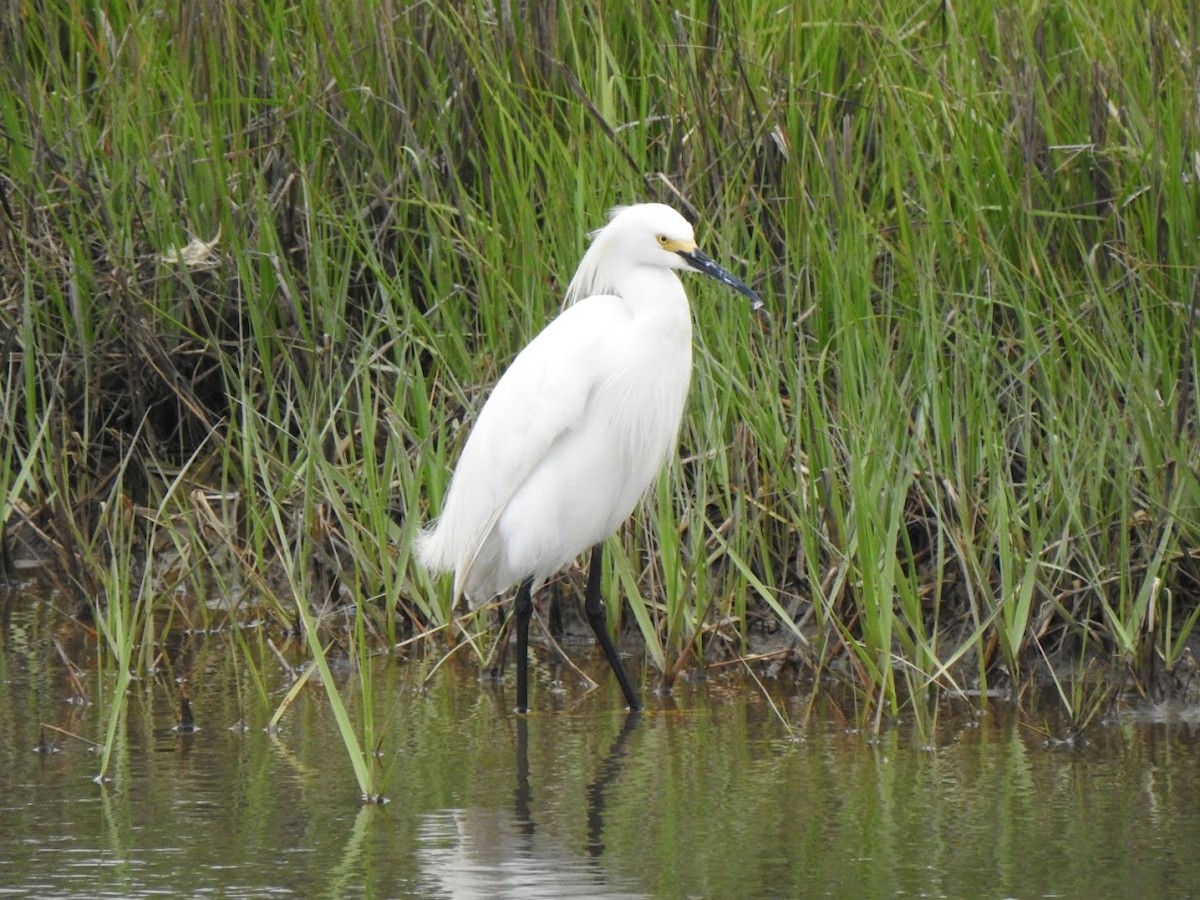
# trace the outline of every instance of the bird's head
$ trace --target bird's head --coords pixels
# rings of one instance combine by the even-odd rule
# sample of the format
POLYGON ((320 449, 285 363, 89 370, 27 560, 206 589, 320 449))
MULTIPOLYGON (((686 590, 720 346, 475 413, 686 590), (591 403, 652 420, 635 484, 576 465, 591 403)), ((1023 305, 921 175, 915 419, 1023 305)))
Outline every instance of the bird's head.
POLYGON ((606 226, 591 235, 593 243, 585 257, 568 292, 568 302, 574 302, 587 294, 612 289, 611 285, 602 284, 604 272, 609 266, 643 266, 700 272, 726 284, 749 298, 753 309, 762 308, 762 301, 751 288, 699 250, 692 225, 674 209, 663 204, 648 203, 615 208, 606 226))

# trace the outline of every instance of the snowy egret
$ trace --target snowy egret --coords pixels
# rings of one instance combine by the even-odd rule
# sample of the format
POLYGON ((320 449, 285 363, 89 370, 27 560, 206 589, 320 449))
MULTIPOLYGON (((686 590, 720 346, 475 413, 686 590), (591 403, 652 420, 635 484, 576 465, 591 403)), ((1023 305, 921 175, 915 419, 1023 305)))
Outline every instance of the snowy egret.
POLYGON ((528 712, 528 630, 533 608, 532 594, 544 581, 591 546, 585 614, 632 710, 641 704, 608 633, 600 589, 602 543, 629 515, 675 447, 691 371, 691 321, 688 300, 676 270, 691 270, 711 276, 747 296, 756 310, 763 304, 753 290, 698 249, 692 227, 677 211, 659 203, 615 208, 607 225, 592 234, 592 241, 568 287, 565 308, 520 352, 492 390, 462 450, 438 520, 417 537, 418 558, 430 572, 454 571, 454 607, 464 596, 472 608, 519 584, 514 605, 517 640, 517 711, 528 712))

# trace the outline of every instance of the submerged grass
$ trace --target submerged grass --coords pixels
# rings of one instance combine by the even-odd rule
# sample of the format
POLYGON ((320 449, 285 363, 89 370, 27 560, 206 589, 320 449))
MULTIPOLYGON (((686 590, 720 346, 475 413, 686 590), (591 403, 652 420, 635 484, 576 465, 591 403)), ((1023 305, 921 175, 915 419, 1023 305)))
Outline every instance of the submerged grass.
MULTIPOLYGON (((1069 709, 1096 708, 1068 684, 1091 662, 1152 696, 1185 683, 1200 600, 1200 498, 1195 343, 1200 166, 1200 26, 1189 4, 1028 4, 1000 9, 939 3, 530 5, 357 3, 104 4, 104 10, 48 0, 17 0, 3 12, 0 183, 0 531, 6 568, 14 551, 43 553, 65 612, 96 621, 119 672, 145 666, 146 642, 167 627, 221 627, 255 618, 301 627, 328 686, 328 653, 356 660, 422 633, 449 634, 448 592, 411 562, 409 538, 436 510, 472 416, 511 357, 554 313, 590 229, 613 203, 659 199, 700 220, 701 242, 765 294, 770 321, 756 320, 708 286, 693 282, 697 366, 678 459, 645 509, 611 542, 610 621, 637 629, 664 684, 688 667, 755 653, 858 686, 868 722, 936 692, 1017 690, 1050 673, 1069 709)), ((338 719, 365 795, 375 795, 369 757, 376 726, 343 710, 338 719)))

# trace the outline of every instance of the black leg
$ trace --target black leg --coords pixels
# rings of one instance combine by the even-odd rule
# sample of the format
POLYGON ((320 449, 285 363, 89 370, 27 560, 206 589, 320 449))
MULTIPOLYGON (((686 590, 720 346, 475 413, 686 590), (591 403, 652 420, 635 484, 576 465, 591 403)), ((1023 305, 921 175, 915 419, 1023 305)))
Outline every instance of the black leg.
POLYGON ((631 710, 636 711, 642 709, 641 703, 625 670, 607 629, 605 608, 602 601, 601 593, 602 545, 597 543, 592 550, 585 599, 585 615, 620 685, 631 710))
POLYGON ((490 670, 490 677, 493 682, 498 682, 502 681, 507 659, 510 634, 509 627, 509 620, 503 608, 499 605, 495 612, 497 640, 498 645, 494 655, 493 664, 490 670))
POLYGON ((565 635, 565 630, 562 613, 562 605, 560 601, 560 592, 555 586, 551 584, 548 623, 550 634, 555 640, 561 642, 565 635))
POLYGON ((531 595, 532 576, 520 583, 514 603, 514 614, 517 631, 517 703, 515 711, 519 713, 529 712, 528 701, 528 633, 533 610, 533 604, 531 595))

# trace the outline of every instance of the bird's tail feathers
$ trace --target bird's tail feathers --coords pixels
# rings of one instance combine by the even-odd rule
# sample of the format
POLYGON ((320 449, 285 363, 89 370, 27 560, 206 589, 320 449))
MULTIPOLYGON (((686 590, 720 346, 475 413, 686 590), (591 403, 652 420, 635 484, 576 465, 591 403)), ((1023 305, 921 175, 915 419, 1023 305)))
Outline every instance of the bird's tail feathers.
MULTIPOLYGON (((440 527, 442 520, 427 525, 418 532, 414 544, 418 561, 431 574, 454 572, 452 610, 465 597, 472 608, 484 599, 466 591, 474 568, 480 561, 480 554, 495 553, 495 548, 488 545, 486 538, 494 525, 497 517, 493 516, 468 542, 466 551, 448 538, 453 529, 440 527)), ((496 560, 488 559, 483 566, 493 565, 496 560)))
POLYGON ((421 565, 432 574, 449 571, 455 568, 455 561, 447 558, 444 543, 439 533, 438 524, 436 521, 422 528, 418 533, 414 542, 417 558, 421 565))

